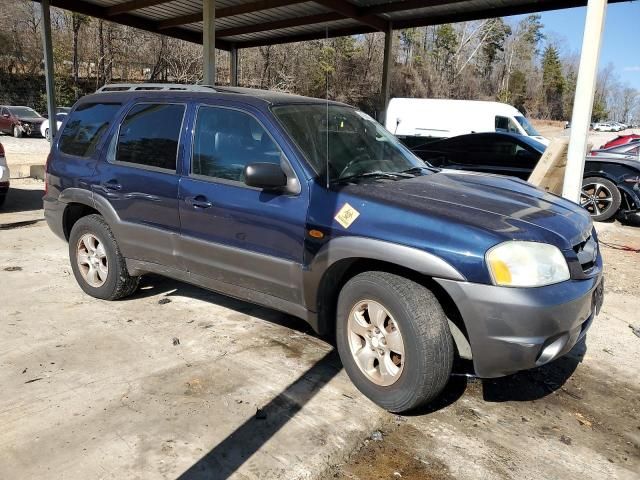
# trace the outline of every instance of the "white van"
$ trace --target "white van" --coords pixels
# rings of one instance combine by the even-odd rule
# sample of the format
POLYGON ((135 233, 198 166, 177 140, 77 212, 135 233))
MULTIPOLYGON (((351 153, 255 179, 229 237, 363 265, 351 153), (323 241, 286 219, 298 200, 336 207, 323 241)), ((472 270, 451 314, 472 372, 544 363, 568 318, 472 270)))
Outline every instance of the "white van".
POLYGON ((503 103, 486 101, 407 98, 392 98, 389 103, 386 116, 385 127, 391 132, 400 137, 427 137, 444 138, 478 132, 510 132, 532 137, 545 145, 549 145, 549 140, 541 136, 523 115, 514 107, 503 103))

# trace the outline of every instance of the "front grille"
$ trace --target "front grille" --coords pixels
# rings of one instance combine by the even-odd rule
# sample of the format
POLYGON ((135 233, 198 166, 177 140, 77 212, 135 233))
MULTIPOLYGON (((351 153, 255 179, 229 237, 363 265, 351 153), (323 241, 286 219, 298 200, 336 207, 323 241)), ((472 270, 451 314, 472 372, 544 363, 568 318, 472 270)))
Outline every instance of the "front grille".
POLYGON ((588 238, 574 246, 573 249, 577 256, 582 269, 585 273, 591 270, 595 265, 598 252, 598 244, 591 234, 588 238))

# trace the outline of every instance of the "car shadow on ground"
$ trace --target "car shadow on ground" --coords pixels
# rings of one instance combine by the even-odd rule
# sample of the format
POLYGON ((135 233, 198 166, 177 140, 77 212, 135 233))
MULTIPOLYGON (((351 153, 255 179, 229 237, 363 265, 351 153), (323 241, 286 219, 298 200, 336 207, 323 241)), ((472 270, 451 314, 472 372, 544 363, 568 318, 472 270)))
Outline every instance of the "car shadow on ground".
POLYGON ((248 315, 311 335, 319 338, 310 325, 301 319, 285 313, 245 301, 230 297, 174 279, 153 274, 146 274, 141 277, 140 285, 135 294, 122 300, 145 298, 159 295, 163 296, 158 301, 163 302, 174 297, 185 297, 210 303, 248 315))
POLYGON ((564 356, 546 365, 514 374, 506 377, 482 380, 483 400, 490 402, 521 401, 531 401, 543 398, 557 390, 562 388, 575 371, 578 365, 582 362, 587 350, 586 341, 583 339, 575 345, 571 351, 564 356))
MULTIPOLYGON (((343 369, 337 351, 333 348, 272 399, 265 407, 259 410, 183 473, 179 480, 194 480, 214 478, 225 479, 231 476, 253 455, 280 430, 328 383, 343 369)), ((497 379, 482 380, 483 400, 488 402, 529 401, 540 399, 561 388, 574 372, 586 352, 586 345, 583 339, 563 358, 536 369, 497 379)), ((160 301, 174 297, 186 297, 212 303, 229 309, 283 326, 317 336, 306 322, 286 314, 219 294, 175 280, 156 275, 145 275, 136 294, 129 298, 143 298, 160 295, 160 301)), ((465 375, 453 375, 438 398, 426 406, 410 413, 411 416, 426 415, 436 412, 453 404, 465 394, 469 381, 465 375)))
POLYGON ((30 211, 41 210, 43 207, 43 203, 42 199, 44 194, 44 189, 23 189, 10 187, 4 204, 0 209, 0 215, 4 213, 13 213, 30 211))
MULTIPOLYGON (((470 382, 479 382, 482 387, 482 399, 487 402, 530 401, 542 399, 557 390, 562 388, 582 361, 587 349, 585 339, 575 345, 573 349, 563 357, 543 366, 504 377, 489 379, 480 379, 460 374, 451 376, 449 382, 441 394, 431 403, 408 414, 410 416, 419 416, 431 414, 447 407, 457 402, 466 392, 470 382)), ((454 373, 457 368, 454 364, 454 373)))

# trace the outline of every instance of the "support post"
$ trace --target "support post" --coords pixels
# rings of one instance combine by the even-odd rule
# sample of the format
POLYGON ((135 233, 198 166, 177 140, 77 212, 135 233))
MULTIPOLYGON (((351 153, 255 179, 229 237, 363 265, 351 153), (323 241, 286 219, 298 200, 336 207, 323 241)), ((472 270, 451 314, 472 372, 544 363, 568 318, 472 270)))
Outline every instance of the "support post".
POLYGON ((607 4, 607 0, 588 0, 582 48, 573 109, 566 168, 563 185, 563 197, 579 204, 587 149, 589 130, 595 93, 600 51, 602 41, 607 4))
POLYGON ((385 39, 383 63, 382 82, 381 94, 382 100, 382 110, 379 116, 379 121, 384 124, 390 95, 390 80, 391 70, 393 63, 392 53, 393 35, 393 31, 391 22, 388 22, 388 27, 385 33, 385 39))
POLYGON ((215 0, 203 0, 203 83, 206 85, 214 85, 216 80, 215 38, 215 0))
POLYGON ((53 54, 51 28, 50 9, 49 0, 41 0, 43 46, 44 50, 44 60, 48 115, 49 123, 49 141, 52 142, 57 132, 56 111, 55 92, 54 73, 53 54))
POLYGON ((238 50, 235 44, 231 46, 230 55, 230 82, 231 86, 238 86, 238 50))

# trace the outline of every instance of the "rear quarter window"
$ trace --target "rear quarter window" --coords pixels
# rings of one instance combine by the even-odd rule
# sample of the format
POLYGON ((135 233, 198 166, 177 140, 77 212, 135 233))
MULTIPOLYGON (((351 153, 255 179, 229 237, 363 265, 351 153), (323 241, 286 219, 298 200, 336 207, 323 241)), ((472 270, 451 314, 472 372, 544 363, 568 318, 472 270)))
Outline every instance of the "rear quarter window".
POLYGON ((119 103, 87 103, 80 106, 70 114, 69 119, 60 135, 59 146, 59 150, 63 153, 70 155, 82 157, 88 157, 93 154, 100 140, 108 129, 114 118, 121 106, 119 103))

